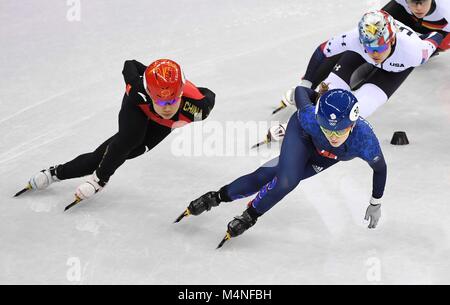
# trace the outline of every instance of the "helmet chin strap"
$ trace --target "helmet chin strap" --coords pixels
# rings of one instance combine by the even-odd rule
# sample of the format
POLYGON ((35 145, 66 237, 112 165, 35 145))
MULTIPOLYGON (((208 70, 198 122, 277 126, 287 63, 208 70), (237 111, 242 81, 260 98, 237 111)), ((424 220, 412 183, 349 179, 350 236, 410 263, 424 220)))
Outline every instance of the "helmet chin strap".
POLYGON ((396 36, 394 36, 391 41, 390 43, 391 45, 391 55, 394 50, 396 45, 396 36))
POLYGON ((143 85, 146 92, 150 97, 150 93, 147 86, 146 76, 144 72, 144 75, 142 79, 143 85))
POLYGON ((426 16, 428 16, 434 13, 437 7, 437 5, 435 1, 436 0, 432 0, 431 6, 429 11, 427 12, 426 16))

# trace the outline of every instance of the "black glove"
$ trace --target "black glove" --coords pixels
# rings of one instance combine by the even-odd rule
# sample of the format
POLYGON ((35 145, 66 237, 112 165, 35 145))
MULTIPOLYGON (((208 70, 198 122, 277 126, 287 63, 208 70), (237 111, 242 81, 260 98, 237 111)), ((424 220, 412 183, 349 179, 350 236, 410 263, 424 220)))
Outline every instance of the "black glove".
POLYGON ((136 93, 140 93, 138 92, 145 94, 146 92, 145 87, 144 89, 143 78, 144 77, 138 76, 130 82, 131 87, 130 92, 136 93))

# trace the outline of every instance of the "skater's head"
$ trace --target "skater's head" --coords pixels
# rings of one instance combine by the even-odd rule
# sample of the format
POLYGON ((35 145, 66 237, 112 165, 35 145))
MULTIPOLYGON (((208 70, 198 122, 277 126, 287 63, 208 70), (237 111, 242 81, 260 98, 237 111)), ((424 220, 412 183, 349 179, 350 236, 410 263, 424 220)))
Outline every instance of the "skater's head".
POLYGON ((408 6, 415 17, 421 19, 428 15, 432 7, 434 0, 404 0, 407 2, 408 6))
POLYGON ((386 12, 382 10, 378 10, 376 11, 371 11, 363 15, 358 25, 360 42, 368 56, 377 64, 380 64, 386 60, 391 54, 392 48, 396 41, 396 33, 398 30, 394 19, 386 12))
POLYGON ((179 109, 185 81, 183 72, 180 66, 175 62, 169 59, 159 59, 150 64, 144 73, 146 90, 152 101, 155 112, 165 119, 169 119, 173 117, 179 109))
POLYGON ((355 123, 359 117, 359 106, 356 98, 350 91, 339 89, 332 89, 321 95, 317 104, 316 105, 316 119, 322 132, 329 142, 332 147, 340 147, 348 138, 355 123))

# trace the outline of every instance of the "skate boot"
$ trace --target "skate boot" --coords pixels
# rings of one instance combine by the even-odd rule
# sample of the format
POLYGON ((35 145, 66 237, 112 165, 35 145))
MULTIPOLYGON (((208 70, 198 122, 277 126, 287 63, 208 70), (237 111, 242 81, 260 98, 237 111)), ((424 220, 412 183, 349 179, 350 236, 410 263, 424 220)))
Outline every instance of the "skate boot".
POLYGON ((256 210, 250 203, 248 208, 244 211, 242 215, 236 217, 228 223, 227 231, 225 236, 220 243, 217 248, 221 248, 227 240, 229 240, 234 237, 236 237, 242 234, 256 223, 257 219, 261 216, 256 210))
POLYGON ((230 237, 236 237, 242 234, 256 223, 258 217, 255 213, 251 213, 254 211, 248 211, 255 208, 251 207, 250 207, 246 210, 245 210, 241 216, 236 216, 233 220, 229 222, 228 227, 228 232, 230 235, 230 237))
POLYGON ((41 171, 31 177, 26 187, 24 188, 20 191, 15 194, 14 197, 17 197, 30 190, 42 190, 46 188, 51 184, 54 182, 61 181, 57 178, 56 171, 56 167, 52 167, 48 168, 41 171))
POLYGON ((191 212, 189 213, 196 216, 199 215, 205 211, 209 211, 213 207, 214 207, 218 206, 221 202, 218 192, 213 191, 205 194, 200 197, 189 204, 188 209, 191 212))
POLYGON ((50 168, 42 170, 36 174, 31 177, 29 181, 29 184, 33 190, 41 190, 46 189, 51 183, 61 181, 57 178, 56 173, 56 167, 50 167, 50 168))
POLYGON ((217 207, 221 202, 228 201, 232 200, 223 197, 222 193, 222 189, 217 192, 213 191, 209 192, 196 199, 190 203, 188 207, 175 221, 176 224, 181 221, 184 217, 191 215, 195 215, 195 216, 199 215, 204 212, 211 210, 212 207, 217 207))

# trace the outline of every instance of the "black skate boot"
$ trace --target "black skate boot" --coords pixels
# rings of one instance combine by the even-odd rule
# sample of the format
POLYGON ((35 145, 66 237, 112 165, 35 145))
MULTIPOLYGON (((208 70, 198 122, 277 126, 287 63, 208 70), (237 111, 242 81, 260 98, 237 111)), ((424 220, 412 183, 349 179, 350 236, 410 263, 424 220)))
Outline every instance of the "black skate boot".
POLYGON ((249 208, 243 212, 244 213, 240 216, 236 216, 233 220, 229 222, 228 227, 228 232, 232 238, 240 235, 242 234, 256 223, 258 217, 260 216, 252 206, 249 206, 249 208))
POLYGON ((226 197, 226 192, 224 188, 223 188, 217 192, 216 191, 212 191, 205 194, 191 202, 188 207, 175 221, 177 224, 182 219, 187 216, 192 215, 197 216, 203 213, 203 212, 211 210, 212 207, 216 207, 222 202, 232 201, 226 197))
POLYGON ((228 223, 228 229, 226 235, 218 246, 217 248, 221 248, 225 242, 233 237, 236 237, 242 234, 256 223, 257 219, 261 216, 251 204, 249 204, 249 207, 245 210, 241 216, 238 216, 228 223))
POLYGON ((212 207, 215 207, 219 205, 221 201, 219 197, 219 192, 215 192, 213 191, 207 193, 196 199, 189 204, 188 209, 191 212, 189 213, 196 216, 206 211, 210 211, 212 207))
POLYGON ((55 182, 59 182, 60 180, 57 176, 57 166, 52 166, 52 167, 45 169, 42 170, 31 177, 26 187, 14 195, 14 197, 17 197, 28 191, 33 190, 41 190, 45 189, 53 183, 55 182))

